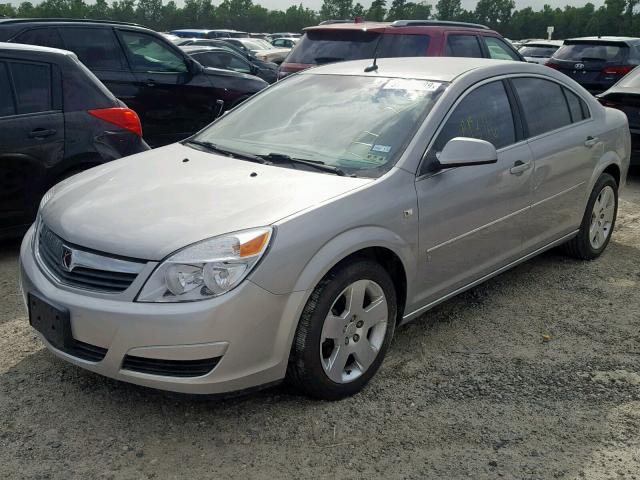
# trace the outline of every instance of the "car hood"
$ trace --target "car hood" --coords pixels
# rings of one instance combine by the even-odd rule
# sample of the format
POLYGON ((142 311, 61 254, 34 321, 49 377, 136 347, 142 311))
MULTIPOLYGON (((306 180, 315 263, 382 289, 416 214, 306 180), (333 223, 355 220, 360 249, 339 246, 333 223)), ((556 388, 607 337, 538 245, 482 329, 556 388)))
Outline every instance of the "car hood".
POLYGON ((96 167, 70 178, 54 187, 41 211, 42 218, 49 228, 70 243, 107 253, 149 260, 160 260, 178 249, 195 242, 226 233, 267 225, 371 182, 372 179, 336 176, 331 174, 258 164, 201 151, 179 144, 173 144, 96 167))

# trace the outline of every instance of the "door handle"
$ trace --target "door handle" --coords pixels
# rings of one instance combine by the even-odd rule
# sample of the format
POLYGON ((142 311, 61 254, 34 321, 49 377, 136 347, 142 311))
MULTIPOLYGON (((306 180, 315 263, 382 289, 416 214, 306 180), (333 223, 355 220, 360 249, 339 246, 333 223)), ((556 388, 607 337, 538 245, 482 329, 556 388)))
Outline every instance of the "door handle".
POLYGON ((146 85, 149 87, 155 87, 156 85, 156 83, 151 79, 147 79, 146 81, 146 85))
POLYGON ((57 132, 56 130, 52 129, 37 128, 33 130, 28 134, 29 139, 30 138, 43 138, 51 136, 56 134, 57 132))
POLYGON ((524 162, 519 160, 514 163, 514 166, 509 169, 510 173, 516 175, 520 175, 531 167, 531 163, 529 162, 524 162))
POLYGON ((588 136, 584 144, 587 148, 591 148, 596 145, 599 141, 600 140, 596 137, 588 136))

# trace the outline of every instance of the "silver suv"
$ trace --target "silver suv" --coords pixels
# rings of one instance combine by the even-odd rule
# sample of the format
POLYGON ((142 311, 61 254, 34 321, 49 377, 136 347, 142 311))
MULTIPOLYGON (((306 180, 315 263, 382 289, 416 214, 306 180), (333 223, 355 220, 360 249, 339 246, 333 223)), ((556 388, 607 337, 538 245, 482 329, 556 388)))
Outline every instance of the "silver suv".
POLYGON ((560 243, 572 256, 593 260, 605 250, 615 223, 619 188, 624 184, 629 162, 630 137, 624 113, 603 107, 574 81, 556 71, 538 65, 482 59, 414 58, 332 64, 291 76, 244 103, 189 140, 113 162, 72 177, 52 189, 41 203, 38 219, 24 239, 21 254, 23 288, 33 326, 52 353, 83 368, 124 381, 180 392, 217 393, 269 385, 286 377, 307 394, 334 400, 358 392, 379 369, 397 325, 412 320, 438 303, 560 243))

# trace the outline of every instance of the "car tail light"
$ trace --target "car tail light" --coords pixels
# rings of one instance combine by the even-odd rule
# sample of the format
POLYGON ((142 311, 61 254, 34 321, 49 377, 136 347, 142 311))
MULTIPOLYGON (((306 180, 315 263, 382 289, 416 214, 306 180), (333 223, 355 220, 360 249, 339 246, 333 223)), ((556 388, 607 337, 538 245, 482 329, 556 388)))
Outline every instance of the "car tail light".
POLYGON ((626 65, 621 66, 614 66, 606 67, 602 70, 602 74, 606 75, 617 76, 623 76, 633 70, 634 66, 626 65))
POLYGON ((545 66, 558 70, 560 69, 560 65, 556 63, 550 62, 550 61, 545 63, 545 66))
POLYGON ((128 108, 118 107, 111 108, 89 110, 88 113, 93 116, 107 122, 129 131, 141 137, 142 137, 142 127, 138 116, 136 112, 128 108))

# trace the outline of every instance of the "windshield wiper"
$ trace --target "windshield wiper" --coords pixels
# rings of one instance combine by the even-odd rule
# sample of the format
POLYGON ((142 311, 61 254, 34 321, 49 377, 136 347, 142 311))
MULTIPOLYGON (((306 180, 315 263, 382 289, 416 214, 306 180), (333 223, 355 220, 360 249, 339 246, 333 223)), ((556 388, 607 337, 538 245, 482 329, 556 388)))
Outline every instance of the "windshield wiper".
POLYGON ((184 142, 187 143, 200 146, 210 151, 224 155, 234 158, 246 160, 251 161, 257 163, 268 165, 273 163, 262 157, 250 154, 220 147, 215 144, 211 142, 189 139, 184 142))
POLYGON ((295 158, 285 154, 277 153, 270 153, 266 155, 260 155, 259 157, 265 161, 271 163, 280 163, 284 162, 302 164, 315 168, 319 170, 332 173, 341 176, 347 176, 347 174, 341 169, 337 167, 328 165, 321 161, 295 158))

